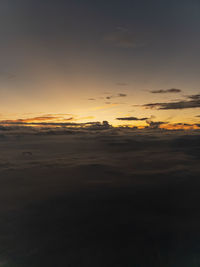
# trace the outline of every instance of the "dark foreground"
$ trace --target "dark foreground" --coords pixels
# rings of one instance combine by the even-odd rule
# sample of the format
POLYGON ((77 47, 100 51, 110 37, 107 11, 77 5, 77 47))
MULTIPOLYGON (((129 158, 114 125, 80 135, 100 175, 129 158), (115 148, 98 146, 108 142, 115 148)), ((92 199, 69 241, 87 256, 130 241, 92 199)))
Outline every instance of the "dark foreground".
POLYGON ((137 135, 129 132, 121 134, 106 133, 48 136, 33 135, 19 136, 1 136, 0 143, 0 266, 7 267, 55 267, 59 266, 74 267, 137 267, 176 266, 187 267, 200 266, 200 138, 198 134, 187 135, 178 133, 137 135))

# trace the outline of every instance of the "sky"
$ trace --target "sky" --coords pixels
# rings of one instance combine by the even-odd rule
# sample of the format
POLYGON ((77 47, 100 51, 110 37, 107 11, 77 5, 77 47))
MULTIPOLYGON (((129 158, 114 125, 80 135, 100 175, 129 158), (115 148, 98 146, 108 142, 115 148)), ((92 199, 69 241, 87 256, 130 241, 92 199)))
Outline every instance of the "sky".
POLYGON ((200 4, 198 0, 122 0, 99 1, 91 0, 67 0, 1 0, 0 5, 0 116, 1 124, 17 122, 75 122, 79 123, 101 121, 105 120, 114 126, 123 125, 145 126, 151 121, 163 122, 168 125, 196 125, 200 123, 200 99, 199 76, 200 62, 199 58, 200 38, 200 4))

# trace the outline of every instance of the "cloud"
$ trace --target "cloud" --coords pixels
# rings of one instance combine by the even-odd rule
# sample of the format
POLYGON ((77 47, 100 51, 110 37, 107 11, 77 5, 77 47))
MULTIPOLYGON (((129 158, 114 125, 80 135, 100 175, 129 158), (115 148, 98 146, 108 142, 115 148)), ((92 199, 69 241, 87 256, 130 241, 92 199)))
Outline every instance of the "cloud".
POLYGON ((109 34, 105 36, 105 40, 110 43, 117 47, 128 48, 132 48, 137 47, 144 46, 144 42, 141 41, 138 35, 134 33, 126 28, 120 27, 119 26, 116 30, 109 34))
POLYGON ((118 97, 126 97, 127 95, 128 94, 120 93, 119 92, 118 97))
MULTIPOLYGON (((125 97, 128 95, 126 93, 122 93, 122 92, 115 95, 112 95, 110 93, 106 93, 106 94, 110 94, 111 95, 99 97, 97 98, 104 100, 102 99, 110 100, 114 98, 118 98, 125 97)), ((96 98, 89 98, 88 100, 92 101, 96 100, 96 98)))
MULTIPOLYGON (((90 130, 95 131, 111 129, 115 129, 107 121, 100 122, 98 121, 90 121, 88 119, 94 119, 94 116, 80 117, 76 120, 76 116, 67 118, 66 119, 62 117, 51 114, 46 114, 48 115, 37 117, 33 117, 24 119, 4 120, 0 120, 0 133, 5 135, 6 134, 21 134, 19 133, 28 134, 64 134, 76 134, 81 132, 85 133, 90 130), (84 122, 75 122, 78 120, 87 120, 89 121, 84 122)), ((154 129, 176 130, 196 130, 200 128, 200 124, 196 123, 195 124, 183 123, 172 123, 160 121, 152 121, 156 118, 152 116, 148 118, 146 117, 137 117, 132 116, 128 117, 119 117, 115 119, 121 121, 144 121, 147 125, 144 130, 151 129, 156 130, 154 129)), ((107 106, 103 106, 101 107, 96 107, 99 109, 103 109, 107 106)), ((110 104, 109 107, 117 106, 114 104, 110 104)), ((199 98, 193 95, 188 97, 199 98)), ((115 128, 120 130, 120 128, 115 128)))
MULTIPOLYGON (((106 128, 104 127, 110 125, 107 121, 103 121, 102 123, 98 121, 92 122, 79 123, 71 122, 28 122, 17 120, 11 120, 7 121, 0 121, 0 130, 5 131, 10 129, 9 126, 20 126, 24 127, 39 126, 62 127, 68 127, 81 128, 85 128, 93 126, 101 128, 100 127, 106 128)), ((89 118, 94 118, 91 116, 87 117, 82 118, 84 119, 89 118)), ((16 129, 16 127, 12 128, 15 129, 16 129)))
POLYGON ((199 127, 200 125, 198 124, 181 123, 180 123, 168 123, 164 125, 161 127, 169 130, 195 130, 199 129, 199 127))
POLYGON ((89 130, 104 130, 112 128, 112 127, 109 123, 108 121, 103 121, 102 123, 100 122, 96 122, 92 123, 89 125, 87 125, 86 129, 89 130))
POLYGON ((149 118, 144 117, 146 118, 129 117, 122 117, 120 118, 116 118, 117 120, 128 121, 145 121, 149 118))
POLYGON ((195 100, 200 100, 200 94, 194 94, 196 95, 192 95, 186 96, 190 99, 195 100))
POLYGON ((170 89, 164 89, 149 91, 152 93, 156 94, 171 93, 178 93, 182 91, 181 89, 172 88, 170 89))
POLYGON ((125 97, 128 95, 124 93, 119 93, 116 95, 112 95, 105 97, 105 98, 109 100, 113 98, 121 97, 125 97))
POLYGON ((27 124, 31 124, 36 125, 40 123, 43 124, 50 122, 51 123, 57 122, 61 120, 65 122, 66 121, 73 121, 74 119, 73 117, 65 118, 64 118, 60 116, 51 115, 48 115, 44 116, 35 117, 20 119, 8 120, 4 120, 0 121, 0 124, 8 125, 11 124, 20 125, 27 124))
POLYGON ((112 267, 116 261, 123 262, 123 266, 137 266, 138 261, 143 266, 159 266, 166 261, 166 254, 177 256, 169 258, 170 266, 183 261, 192 262, 194 258, 194 252, 199 250, 199 203, 200 199, 199 190, 199 162, 200 148, 199 135, 183 135, 177 131, 170 134, 159 134, 154 130, 149 129, 143 134, 139 130, 121 129, 113 134, 114 130, 97 132, 91 135, 80 134, 79 138, 72 136, 33 136, 26 138, 9 138, 4 142, 0 142, 1 154, 0 163, 1 177, 1 226, 0 237, 4 240, 1 249, 6 245, 9 249, 5 257, 9 258, 9 262, 5 262, 5 266, 15 266, 16 260, 16 255, 25 262, 24 266, 30 266, 33 261, 40 267, 44 261, 46 266, 51 266, 53 261, 58 266, 74 266, 75 257, 89 258, 90 262, 83 260, 83 266, 102 266, 105 259, 112 267), (172 246, 166 246, 166 242, 174 245, 178 254, 173 253, 172 246), (52 248, 52 243, 46 240, 53 240, 57 245, 52 248), (126 245, 125 251, 120 248, 122 243, 126 245), (99 250, 102 260, 99 265, 99 250), (123 218, 123 222, 119 221, 119 217, 123 218), (45 253, 52 250, 54 253, 45 253), (159 252, 158 262, 156 256, 159 252), (13 222, 8 224, 8 220, 13 222))
POLYGON ((146 123, 150 124, 146 127, 148 128, 155 129, 159 129, 161 125, 166 124, 166 122, 158 121, 155 122, 150 120, 149 118, 149 120, 147 119, 146 123))
MULTIPOLYGON (((153 121, 154 116, 149 117, 151 118, 146 118, 128 117, 116 118, 117 120, 128 121, 145 121, 148 125, 142 130, 144 133, 149 129, 154 130, 158 129, 167 130, 198 130, 200 126, 200 124, 196 123, 192 124, 188 123, 171 123, 164 121, 153 121)), ((127 124, 126 127, 129 127, 127 124)), ((137 130, 137 127, 136 128, 137 130)))
POLYGON ((0 131, 9 131, 10 129, 11 128, 6 126, 0 125, 0 131))
POLYGON ((184 100, 175 102, 164 102, 150 103, 143 105, 145 108, 150 109, 164 110, 175 109, 181 109, 196 108, 200 108, 200 94, 198 94, 194 95, 188 96, 188 100, 184 100))
POLYGON ((14 121, 10 120, 3 120, 5 121, 0 121, 0 125, 17 125, 32 126, 30 125, 37 126, 43 125, 46 126, 44 125, 53 126, 73 126, 80 125, 79 123, 75 123, 69 122, 70 123, 54 122, 29 122, 13 120, 14 121))

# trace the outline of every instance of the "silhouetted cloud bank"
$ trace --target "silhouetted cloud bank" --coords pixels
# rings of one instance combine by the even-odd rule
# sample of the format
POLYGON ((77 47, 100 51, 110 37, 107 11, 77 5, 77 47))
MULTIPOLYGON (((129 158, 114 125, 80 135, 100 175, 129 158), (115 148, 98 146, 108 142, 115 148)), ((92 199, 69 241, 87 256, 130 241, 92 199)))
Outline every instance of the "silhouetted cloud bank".
POLYGON ((187 100, 183 100, 170 102, 164 102, 150 103, 143 105, 145 108, 150 109, 166 110, 175 109, 181 109, 196 108, 200 108, 200 95, 198 94, 196 95, 191 95, 187 97, 187 100))

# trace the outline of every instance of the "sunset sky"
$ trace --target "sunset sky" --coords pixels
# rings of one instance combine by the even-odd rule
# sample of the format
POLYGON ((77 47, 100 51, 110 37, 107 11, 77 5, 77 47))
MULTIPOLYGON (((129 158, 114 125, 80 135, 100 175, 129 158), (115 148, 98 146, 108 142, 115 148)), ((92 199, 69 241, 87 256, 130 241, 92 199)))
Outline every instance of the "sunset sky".
POLYGON ((0 267, 140 267, 200 267, 200 103, 200 0, 0 0, 0 267))
POLYGON ((15 121, 34 122, 89 122, 106 120, 113 125, 146 125, 147 120, 163 122, 170 124, 182 123, 193 124, 200 124, 200 60, 199 56, 200 46, 200 2, 196 0, 157 0, 153 1, 145 0, 112 0, 108 1, 100 0, 55 0, 1 0, 0 6, 0 119, 2 124, 15 121))

